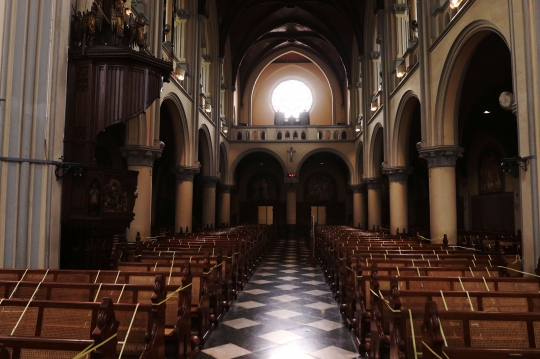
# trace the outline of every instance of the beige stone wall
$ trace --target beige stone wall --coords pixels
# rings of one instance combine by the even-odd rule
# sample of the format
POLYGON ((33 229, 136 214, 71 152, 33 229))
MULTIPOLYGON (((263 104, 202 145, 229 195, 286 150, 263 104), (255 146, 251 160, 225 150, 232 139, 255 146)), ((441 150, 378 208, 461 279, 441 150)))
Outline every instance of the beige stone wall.
POLYGON ((313 98, 313 105, 310 111, 310 125, 331 125, 333 121, 332 106, 334 105, 332 99, 332 92, 326 77, 319 67, 312 63, 289 64, 273 63, 267 66, 259 76, 253 91, 252 118, 252 125, 256 126, 265 125, 273 125, 274 121, 274 110, 271 103, 272 92, 277 85, 283 81, 291 79, 299 80, 303 82, 309 87, 312 92, 313 98))

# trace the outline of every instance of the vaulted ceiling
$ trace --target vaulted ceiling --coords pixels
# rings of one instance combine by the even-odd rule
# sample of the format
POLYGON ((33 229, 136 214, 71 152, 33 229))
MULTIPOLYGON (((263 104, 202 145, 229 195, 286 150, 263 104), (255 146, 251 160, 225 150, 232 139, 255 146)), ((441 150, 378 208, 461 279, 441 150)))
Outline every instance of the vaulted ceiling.
POLYGON ((354 41, 358 45, 359 52, 363 53, 363 31, 364 13, 367 0, 216 0, 219 22, 220 44, 220 57, 224 56, 225 46, 228 38, 230 42, 232 60, 233 78, 238 79, 240 87, 243 88, 250 75, 264 59, 274 54, 283 53, 288 50, 313 54, 323 61, 334 74, 343 89, 351 80, 351 61, 354 41))

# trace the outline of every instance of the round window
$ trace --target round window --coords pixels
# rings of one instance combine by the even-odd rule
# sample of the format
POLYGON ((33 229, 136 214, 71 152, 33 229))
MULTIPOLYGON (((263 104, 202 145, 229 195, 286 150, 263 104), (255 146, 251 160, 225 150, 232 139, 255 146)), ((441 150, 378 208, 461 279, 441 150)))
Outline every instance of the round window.
POLYGON ((301 112, 308 112, 311 110, 313 103, 313 96, 311 91, 307 85, 303 82, 298 80, 287 80, 280 83, 274 90, 272 94, 271 101, 274 111, 284 113, 284 117, 287 118, 291 117, 298 118, 301 112))

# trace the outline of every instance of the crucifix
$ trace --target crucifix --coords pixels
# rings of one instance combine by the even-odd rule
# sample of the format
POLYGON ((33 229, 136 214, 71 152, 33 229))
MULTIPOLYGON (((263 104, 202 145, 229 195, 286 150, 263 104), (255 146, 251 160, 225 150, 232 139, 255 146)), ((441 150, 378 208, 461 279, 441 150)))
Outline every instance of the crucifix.
POLYGON ((295 151, 292 146, 291 146, 289 150, 287 150, 287 152, 290 156, 290 162, 293 162, 293 154, 296 153, 296 149, 295 151))

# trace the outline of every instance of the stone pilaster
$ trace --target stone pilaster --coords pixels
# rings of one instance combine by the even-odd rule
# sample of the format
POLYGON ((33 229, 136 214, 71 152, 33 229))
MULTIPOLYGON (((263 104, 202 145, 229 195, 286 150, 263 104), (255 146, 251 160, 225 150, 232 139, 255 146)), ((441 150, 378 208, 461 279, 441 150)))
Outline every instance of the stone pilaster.
POLYGON ((183 233, 193 231, 192 224, 193 189, 193 177, 201 170, 197 167, 191 167, 177 166, 173 171, 176 177, 176 193, 175 216, 175 231, 180 232, 181 228, 183 233))
POLYGON ((388 176, 389 180, 390 210, 390 229, 391 233, 397 233, 408 232, 408 201, 407 180, 410 173, 412 173, 412 168, 404 167, 388 167, 383 169, 383 173, 388 176))
POLYGON ((142 237, 149 237, 151 233, 152 193, 152 168, 155 160, 160 158, 164 145, 161 141, 160 147, 138 146, 132 145, 124 146, 121 150, 122 156, 127 159, 129 170, 139 171, 137 182, 137 192, 138 196, 134 208, 135 217, 126 232, 126 238, 130 241, 134 241, 138 231, 142 237))
POLYGON ((357 185, 350 185, 353 193, 353 227, 363 228, 367 227, 366 218, 366 184, 359 184, 357 185))
POLYGON ((367 188, 368 208, 368 224, 367 229, 371 230, 376 229, 382 225, 382 201, 381 196, 382 186, 382 182, 381 178, 366 178, 362 180, 366 184, 367 188))
POLYGON ((456 146, 434 146, 436 147, 420 148, 419 151, 420 157, 425 159, 428 163, 429 173, 430 215, 430 235, 433 243, 442 243, 442 238, 446 234, 450 244, 455 244, 457 240, 457 223, 456 200, 455 167, 457 159, 463 155, 463 148, 456 146))
POLYGON ((203 177, 203 206, 202 223, 204 227, 208 226, 215 229, 216 211, 216 187, 220 177, 210 177, 203 177))

